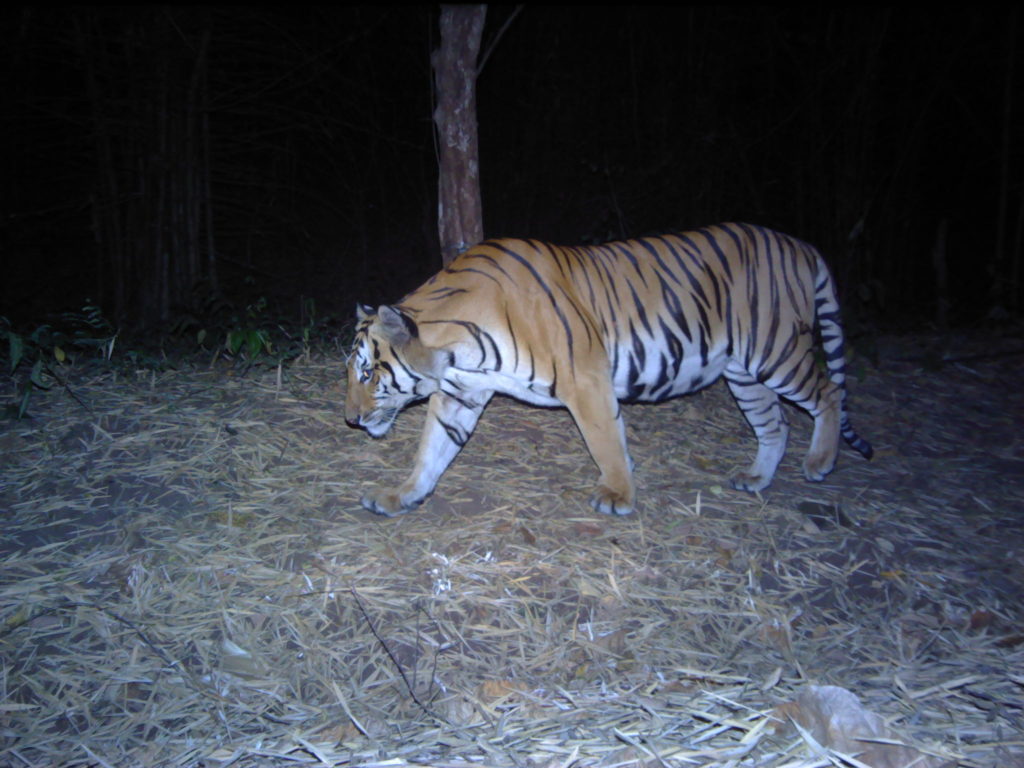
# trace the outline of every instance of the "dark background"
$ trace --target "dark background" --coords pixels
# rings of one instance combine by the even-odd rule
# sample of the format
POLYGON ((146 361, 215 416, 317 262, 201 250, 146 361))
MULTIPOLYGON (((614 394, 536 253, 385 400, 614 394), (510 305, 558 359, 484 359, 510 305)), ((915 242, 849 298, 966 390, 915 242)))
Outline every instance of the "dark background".
MULTIPOLYGON (((836 273, 847 312, 857 328, 892 329, 986 324, 1020 316, 1023 163, 1018 15, 1010 10, 901 10, 546 8, 491 7, 484 33, 485 64, 477 85, 486 236, 526 236, 568 243, 594 242, 738 219, 768 225, 819 245, 836 273)), ((395 300, 439 268, 430 53, 438 44, 437 7, 364 9, 170 8, 14 8, 0 11, 2 79, 0 122, 0 312, 16 325, 38 323, 50 313, 96 303, 121 327, 169 331, 179 319, 264 298, 283 313, 298 311, 301 297, 314 298, 318 310, 348 319, 354 302, 395 300)))

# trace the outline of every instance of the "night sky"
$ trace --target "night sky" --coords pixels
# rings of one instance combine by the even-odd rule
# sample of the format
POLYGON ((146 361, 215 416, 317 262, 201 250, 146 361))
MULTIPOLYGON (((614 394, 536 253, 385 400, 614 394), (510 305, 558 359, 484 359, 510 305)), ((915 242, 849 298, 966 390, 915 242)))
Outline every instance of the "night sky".
MULTIPOLYGON (((934 322, 940 300, 934 247, 944 230, 950 323, 975 324, 1021 309, 1020 243, 1024 218, 1019 15, 1009 10, 761 9, 523 8, 494 41, 515 10, 491 6, 484 33, 486 61, 477 86, 485 233, 583 244, 739 219, 774 227, 819 245, 835 271, 847 309, 873 328, 920 327, 934 322)), ((439 43, 437 7, 364 9, 43 8, 2 10, 3 108, 0 112, 1 315, 27 325, 91 299, 126 327, 145 316, 146 294, 133 295, 134 285, 153 281, 154 259, 173 272, 189 246, 204 264, 213 264, 224 300, 243 304, 260 295, 288 309, 307 295, 326 311, 347 317, 353 302, 395 300, 439 268, 430 53, 439 43), (193 246, 179 232, 185 220, 195 229, 193 246)), ((208 289, 196 286, 175 298, 172 315, 208 305, 208 289)))

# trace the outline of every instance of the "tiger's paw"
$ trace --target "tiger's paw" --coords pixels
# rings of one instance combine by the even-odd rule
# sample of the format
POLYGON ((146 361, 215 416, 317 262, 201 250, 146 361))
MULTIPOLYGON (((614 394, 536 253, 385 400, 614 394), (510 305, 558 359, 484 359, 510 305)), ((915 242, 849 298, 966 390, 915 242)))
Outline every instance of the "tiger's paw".
POLYGON ((632 499, 627 497, 623 494, 614 491, 602 485, 598 487, 596 494, 591 500, 591 504, 595 510, 604 514, 611 514, 619 516, 629 515, 633 510, 632 499))
POLYGON ((816 457, 808 456, 804 464, 804 474, 807 480, 814 482, 821 482, 833 470, 835 463, 835 456, 816 457))
POLYGON ((403 502, 402 496, 398 492, 380 489, 362 496, 361 503, 364 508, 374 513, 387 517, 392 517, 403 514, 422 504, 422 499, 407 502, 403 502))
POLYGON ((769 486, 772 478, 743 472, 732 476, 729 480, 731 486, 735 489, 754 493, 763 490, 769 486))

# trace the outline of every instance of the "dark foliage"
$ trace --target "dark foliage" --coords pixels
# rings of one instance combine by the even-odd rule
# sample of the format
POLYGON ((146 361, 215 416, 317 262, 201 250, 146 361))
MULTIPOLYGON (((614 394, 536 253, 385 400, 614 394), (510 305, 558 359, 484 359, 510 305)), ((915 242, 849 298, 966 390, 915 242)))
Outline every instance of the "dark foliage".
MULTIPOLYGON (((763 9, 524 8, 490 49, 513 10, 490 8, 482 46, 488 58, 477 83, 485 232, 582 243, 739 218, 777 227, 821 246, 835 270, 849 310, 869 329, 909 321, 974 322, 1018 315, 1024 298, 1020 277, 1024 167, 1020 142, 1019 15, 1011 10, 763 9)), ((307 295, 328 313, 345 315, 354 300, 392 300, 439 267, 430 54, 437 44, 437 9, 95 8, 11 8, 0 12, 3 45, 0 180, 3 314, 24 325, 93 297, 119 324, 169 330, 180 316, 196 316, 212 290, 245 307, 254 295, 288 307, 307 295)))

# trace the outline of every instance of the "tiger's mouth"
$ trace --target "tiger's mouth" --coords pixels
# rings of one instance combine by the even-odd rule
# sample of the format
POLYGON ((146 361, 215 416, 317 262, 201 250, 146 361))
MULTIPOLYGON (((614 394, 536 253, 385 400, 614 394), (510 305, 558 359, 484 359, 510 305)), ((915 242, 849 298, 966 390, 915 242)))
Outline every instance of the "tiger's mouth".
POLYGON ((375 410, 365 415, 361 415, 355 420, 346 419, 346 423, 351 427, 364 429, 371 437, 378 438, 383 437, 390 429, 400 409, 393 408, 375 410))

